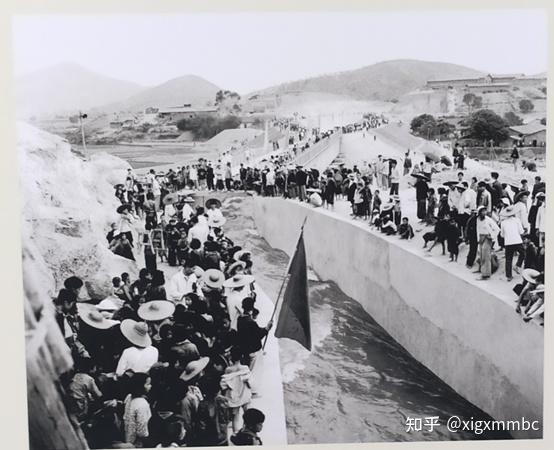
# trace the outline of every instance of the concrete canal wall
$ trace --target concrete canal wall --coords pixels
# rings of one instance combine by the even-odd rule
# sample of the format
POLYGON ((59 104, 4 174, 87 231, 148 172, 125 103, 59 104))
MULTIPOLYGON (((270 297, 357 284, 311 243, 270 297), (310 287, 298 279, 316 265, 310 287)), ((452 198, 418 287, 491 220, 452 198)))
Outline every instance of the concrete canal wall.
MULTIPOLYGON (((525 324, 514 310, 514 306, 486 291, 478 281, 472 282, 459 278, 440 265, 423 258, 411 249, 402 247, 397 237, 386 237, 369 230, 366 224, 357 224, 326 211, 284 199, 255 197, 254 217, 259 233, 273 246, 290 254, 295 245, 301 224, 308 215, 304 234, 308 263, 321 279, 334 281, 344 293, 358 301, 371 316, 417 359, 464 397, 497 420, 543 420, 543 329, 535 324, 525 324)), ((512 432, 515 437, 541 437, 541 432, 512 432)))

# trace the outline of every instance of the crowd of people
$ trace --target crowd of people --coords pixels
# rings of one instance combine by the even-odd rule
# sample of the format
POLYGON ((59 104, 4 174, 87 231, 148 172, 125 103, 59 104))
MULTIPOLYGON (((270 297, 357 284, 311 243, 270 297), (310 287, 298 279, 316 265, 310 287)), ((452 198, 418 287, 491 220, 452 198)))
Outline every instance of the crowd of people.
MULTIPOLYGON (((522 280, 513 288, 518 297, 517 312, 522 311, 521 305, 525 305, 523 312, 524 321, 543 315, 545 247, 546 185, 540 176, 535 176, 533 185, 523 178, 518 186, 502 182, 500 173, 492 171, 487 178, 466 177, 463 171, 456 172, 456 179, 435 186, 431 184, 432 174, 438 170, 428 161, 412 166, 409 150, 403 163, 405 172, 401 173, 395 158, 383 159, 380 154, 375 161, 363 168, 354 167, 348 168, 343 164, 328 169, 321 179, 319 192, 324 205, 333 207, 335 195, 351 203, 352 217, 367 220, 371 226, 388 235, 398 235, 400 239, 413 239, 415 233, 409 218, 403 214, 398 184, 403 176, 409 176, 409 184, 415 191, 418 225, 422 232, 423 247, 430 254, 438 243, 444 256, 448 251, 449 261, 457 263, 461 245, 468 248, 465 265, 486 280, 499 268, 503 256, 505 277, 509 283, 514 279, 514 272, 522 275, 522 280)), ((450 167, 456 171, 459 165, 450 167)))
POLYGON ((113 293, 98 303, 82 300, 80 295, 84 282, 76 276, 68 277, 54 302, 57 320, 75 361, 74 369, 63 377, 62 383, 71 417, 84 432, 91 448, 122 448, 235 445, 261 445, 260 433, 265 419, 264 412, 250 406, 252 399, 260 395, 253 371, 272 322, 259 325, 251 253, 226 236, 222 227, 226 221, 217 198, 208 200, 205 206, 194 207, 187 193, 157 191, 155 183, 148 183, 143 204, 138 209, 131 189, 115 190, 122 203, 117 209, 120 219, 107 234, 110 247, 121 254, 120 244, 126 249, 121 256, 137 260, 139 228, 160 227, 168 245, 153 251, 144 231, 145 267, 139 270, 137 280, 127 273, 120 274, 112 279, 113 293), (161 264, 162 258, 175 269, 161 264), (176 202, 166 200, 170 196, 177 198, 176 202), (172 211, 159 206, 173 206, 172 211))

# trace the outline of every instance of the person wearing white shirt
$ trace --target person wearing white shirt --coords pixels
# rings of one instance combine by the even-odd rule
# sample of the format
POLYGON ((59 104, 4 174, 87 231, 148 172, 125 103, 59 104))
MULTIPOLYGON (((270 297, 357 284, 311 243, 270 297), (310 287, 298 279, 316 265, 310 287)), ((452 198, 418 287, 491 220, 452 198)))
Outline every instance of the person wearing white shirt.
POLYGON ((184 203, 182 210, 182 216, 184 221, 188 221, 190 218, 194 213, 194 211, 189 204, 190 203, 184 203))
POLYGON ((391 161, 390 180, 390 195, 398 195, 399 193, 399 188, 400 176, 401 176, 399 168, 397 166, 397 162, 395 161, 391 161))
POLYGON ((462 182, 457 188, 461 193, 458 204, 457 208, 458 212, 458 216, 457 221, 463 233, 465 233, 465 228, 468 220, 471 214, 471 210, 476 210, 477 206, 476 203, 477 197, 477 193, 473 190, 468 188, 467 182, 462 182))
POLYGON ((516 270, 518 273, 524 261, 525 253, 523 246, 522 235, 524 234, 524 230, 520 220, 516 216, 515 210, 514 206, 508 206, 503 211, 503 219, 500 225, 500 235, 504 238, 505 258, 505 266, 506 276, 508 281, 512 281, 512 267, 513 257, 516 252, 518 253, 518 259, 516 263, 516 270))
POLYGON ((189 174, 189 178, 193 185, 193 189, 198 189, 198 174, 197 167, 193 165, 190 168, 189 174))
POLYGON ((193 267, 185 263, 184 267, 172 276, 166 286, 166 290, 168 298, 178 305, 181 302, 184 295, 193 292, 198 294, 198 279, 195 274, 193 267))
POLYGON ((480 265, 481 279, 489 279, 492 272, 492 255, 491 253, 494 240, 498 234, 499 230, 498 226, 495 221, 486 215, 486 209, 483 205, 478 208, 478 215, 476 229, 479 243, 480 265))
POLYGON ((133 346, 124 350, 119 360, 116 370, 116 375, 121 376, 128 370, 131 370, 136 373, 147 373, 158 360, 159 353, 156 347, 152 346, 149 346, 145 348, 140 348, 133 346))
POLYGON ((546 201, 543 201, 541 205, 537 210, 536 223, 536 227, 539 237, 539 246, 540 248, 544 247, 545 243, 546 219, 546 201))
POLYGON ((528 210, 527 205, 528 195, 520 195, 515 198, 516 201, 514 205, 515 215, 520 221, 525 231, 525 233, 529 232, 529 227, 530 227, 528 219, 528 210))
POLYGON ((236 287, 229 291, 226 296, 226 301, 227 309, 231 323, 230 328, 237 331, 237 322, 238 318, 242 313, 242 300, 249 296, 248 290, 243 286, 241 287, 236 287))
POLYGON ((192 220, 194 224, 189 230, 188 234, 187 239, 189 243, 194 239, 198 239, 202 245, 206 241, 209 234, 209 226, 207 226, 207 220, 205 224, 204 223, 200 223, 197 219, 193 218, 192 220))
POLYGON ((206 210, 206 214, 207 214, 209 220, 219 219, 223 219, 223 214, 220 208, 216 208, 215 204, 206 210))

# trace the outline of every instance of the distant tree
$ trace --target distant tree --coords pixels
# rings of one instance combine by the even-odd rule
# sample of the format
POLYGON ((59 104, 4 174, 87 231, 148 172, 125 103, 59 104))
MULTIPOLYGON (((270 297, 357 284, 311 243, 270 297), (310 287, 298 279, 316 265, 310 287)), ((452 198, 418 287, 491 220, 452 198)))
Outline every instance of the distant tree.
POLYGON ((435 119, 432 115, 428 114, 421 114, 421 115, 414 117, 410 123, 410 127, 413 133, 420 136, 429 138, 434 132, 436 128, 437 124, 435 119))
POLYGON ((482 106, 482 97, 476 95, 472 93, 465 93, 462 100, 464 104, 466 104, 468 108, 468 114, 471 114, 472 111, 476 109, 480 109, 482 106))
POLYGON ((225 129, 232 129, 237 128, 241 124, 241 120, 237 116, 229 115, 222 118, 218 118, 210 116, 204 117, 195 117, 188 119, 183 119, 176 123, 177 127, 180 131, 189 131, 193 133, 194 138, 200 140, 209 139, 225 129))
POLYGON ((436 125, 434 130, 433 131, 433 137, 448 136, 456 130, 456 126, 442 119, 440 119, 436 121, 436 125))
POLYGON ((482 140, 487 142, 491 140, 496 144, 507 139, 509 136, 508 125, 504 119, 493 111, 486 109, 482 109, 471 114, 464 122, 468 132, 468 137, 482 140))
POLYGON ((523 124, 523 121, 518 115, 511 111, 505 113, 503 118, 506 122, 508 126, 518 126, 523 124))
POLYGON ((527 99, 522 99, 521 101, 520 99, 519 105, 520 111, 524 113, 527 113, 533 110, 534 109, 534 105, 531 100, 527 99))
POLYGON ((542 118, 540 122, 542 125, 546 126, 546 117, 544 118, 542 118))
POLYGON ((215 100, 215 104, 222 115, 235 114, 239 114, 241 111, 240 101, 241 97, 238 93, 227 90, 219 90, 216 94, 215 100))

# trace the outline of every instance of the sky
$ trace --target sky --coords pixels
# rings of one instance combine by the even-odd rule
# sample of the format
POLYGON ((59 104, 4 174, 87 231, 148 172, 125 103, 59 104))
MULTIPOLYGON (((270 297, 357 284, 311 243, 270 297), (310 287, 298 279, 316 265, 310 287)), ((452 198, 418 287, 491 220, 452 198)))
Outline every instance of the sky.
POLYGON ((97 72, 116 78, 151 86, 185 74, 199 75, 223 88, 245 93, 277 84, 317 75, 359 68, 378 62, 395 59, 415 59, 455 63, 491 73, 539 73, 547 69, 547 15, 543 10, 498 10, 494 11, 339 13, 251 13, 164 15, 41 15, 15 16, 13 23, 13 41, 15 72, 17 76, 62 62, 74 62, 97 72))

